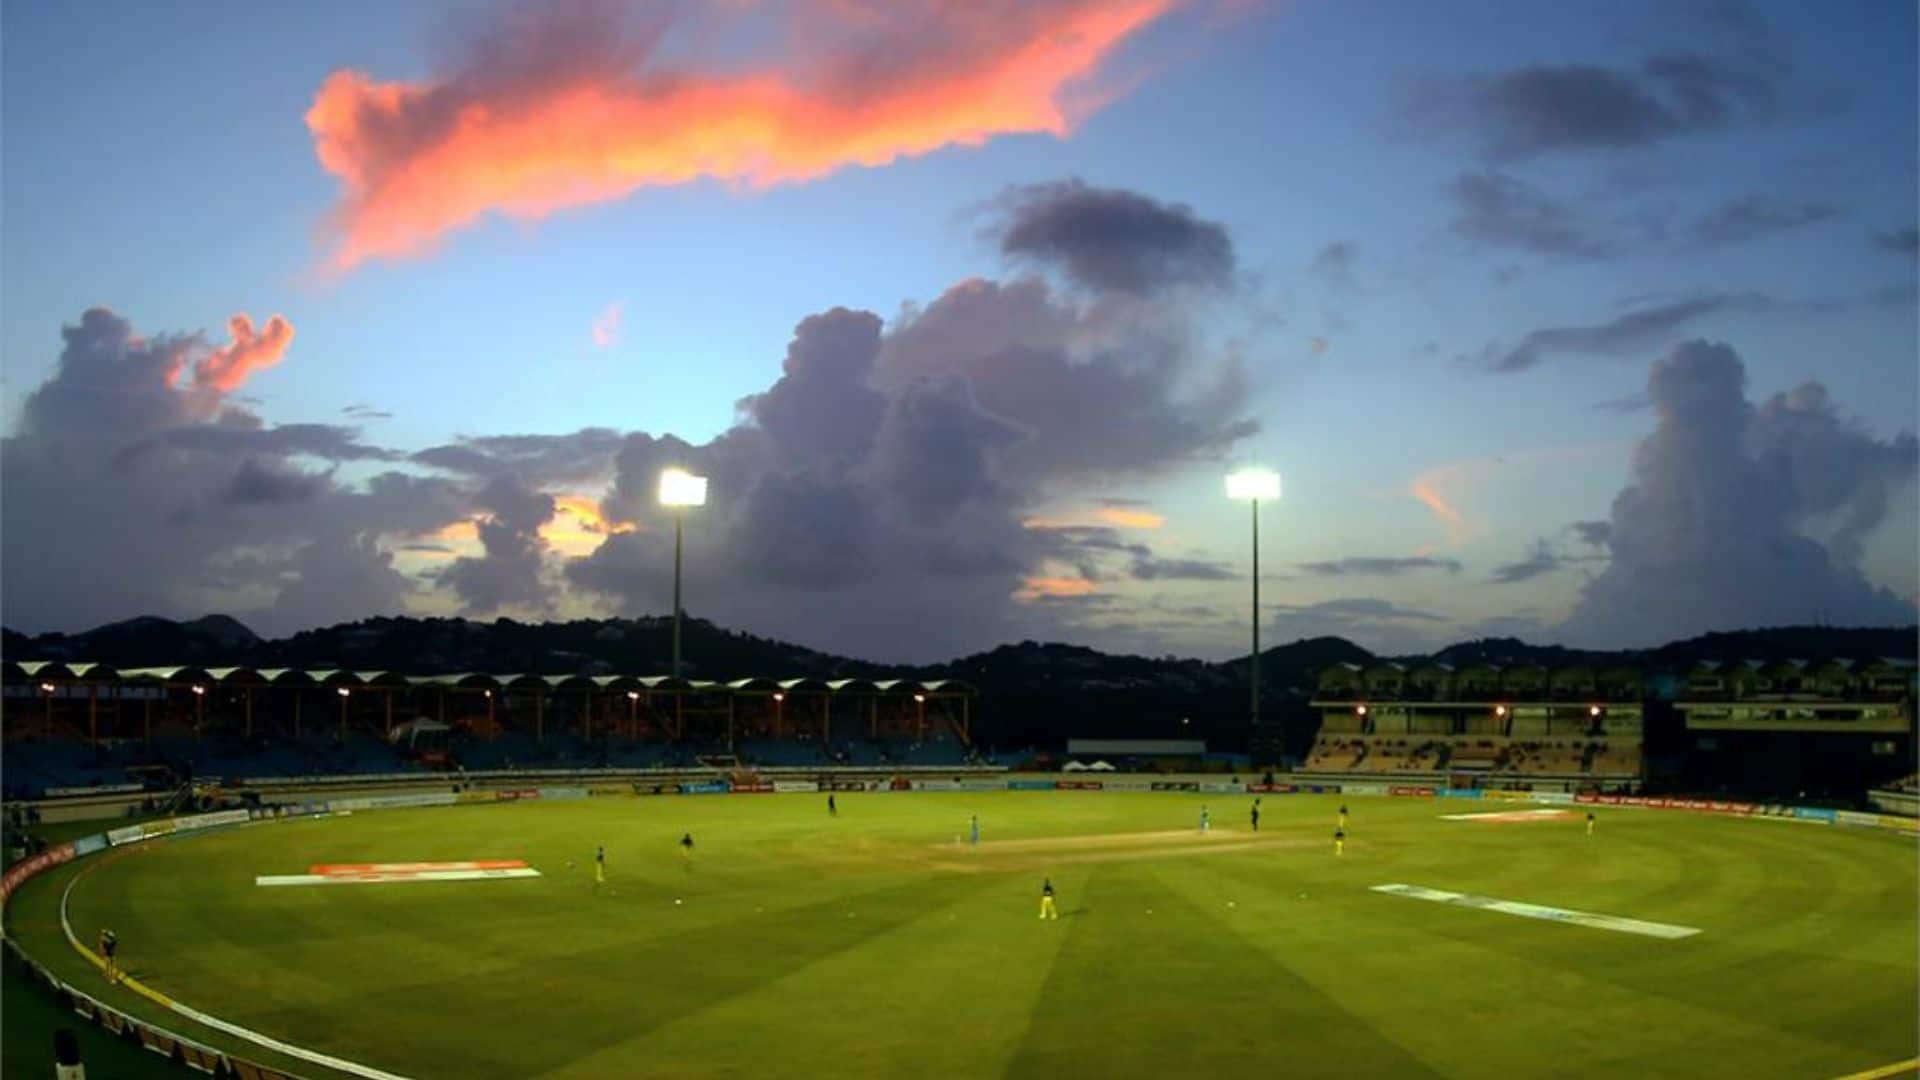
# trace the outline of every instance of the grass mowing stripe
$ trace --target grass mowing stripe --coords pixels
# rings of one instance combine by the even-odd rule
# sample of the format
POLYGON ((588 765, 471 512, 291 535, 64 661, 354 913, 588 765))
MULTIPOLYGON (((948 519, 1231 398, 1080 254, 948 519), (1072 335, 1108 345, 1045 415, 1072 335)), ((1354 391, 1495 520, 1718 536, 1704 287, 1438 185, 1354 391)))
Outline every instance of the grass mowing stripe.
MULTIPOLYGON (((141 984, 130 976, 120 979, 120 984, 159 1005, 208 1027, 302 1060, 372 1080, 407 1080, 403 1077, 355 1062, 305 1049, 199 1011, 141 984)), ((105 971, 105 960, 83 944, 73 931, 68 915, 70 897, 75 887, 93 867, 85 867, 68 881, 60 901, 61 928, 69 945, 92 965, 105 971)), ((101 866, 110 860, 102 860, 101 866)))

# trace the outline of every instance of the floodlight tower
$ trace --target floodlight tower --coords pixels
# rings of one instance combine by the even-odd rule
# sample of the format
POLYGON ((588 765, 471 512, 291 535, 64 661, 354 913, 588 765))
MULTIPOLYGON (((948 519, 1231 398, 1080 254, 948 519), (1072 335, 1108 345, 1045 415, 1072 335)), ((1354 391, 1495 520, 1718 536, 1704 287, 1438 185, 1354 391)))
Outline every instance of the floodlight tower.
MULTIPOLYGON (((1252 529, 1252 602, 1250 670, 1251 728, 1248 736, 1253 737, 1258 731, 1260 720, 1260 698, 1259 675, 1260 648, 1259 563, 1258 514, 1260 500, 1278 501, 1281 493, 1281 480, 1278 473, 1262 468, 1244 468, 1226 476, 1226 491, 1229 498, 1248 501, 1251 509, 1252 529)), ((1283 718, 1278 740, 1282 769, 1285 767, 1285 735, 1283 718)))
POLYGON ((682 526, 684 508, 704 506, 706 499, 707 479, 678 468, 671 468, 662 472, 659 483, 658 502, 673 511, 675 528, 672 651, 672 675, 677 679, 681 674, 681 638, 682 526))

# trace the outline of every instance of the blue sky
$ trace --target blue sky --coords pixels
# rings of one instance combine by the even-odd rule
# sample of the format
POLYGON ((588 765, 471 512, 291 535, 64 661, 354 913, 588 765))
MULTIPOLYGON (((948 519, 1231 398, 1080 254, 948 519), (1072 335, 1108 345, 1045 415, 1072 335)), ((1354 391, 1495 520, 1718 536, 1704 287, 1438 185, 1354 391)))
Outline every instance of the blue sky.
MULTIPOLYGON (((502 15, 431 5, 250 5, 8 6, 4 29, 4 245, 0 253, 7 432, 28 439, 27 397, 60 374, 61 328, 104 306, 145 336, 205 330, 214 349, 231 314, 284 315, 297 333, 283 360, 253 374, 228 402, 265 425, 347 425, 385 458, 279 460, 349 494, 383 470, 437 478, 471 495, 480 479, 396 458, 466 438, 611 429, 706 443, 740 423, 735 403, 771 386, 799 321, 837 306, 873 312, 897 329, 903 304, 931 305, 959 281, 1041 275, 1090 306, 1057 265, 1007 255, 1008 191, 1074 178, 1222 228, 1233 244, 1231 287, 1157 298, 1190 341, 1177 385, 1204 384, 1230 353, 1244 365, 1238 411, 1261 431, 1104 475, 1052 474, 1020 489, 1020 517, 1094 524, 1100 498, 1141 500, 1165 522, 1119 539, 1233 572, 1170 580, 1094 572, 1069 596, 984 603, 978 618, 907 653, 992 644, 998 634, 1029 633, 1153 651, 1226 655, 1238 644, 1246 555, 1244 511, 1221 498, 1219 476, 1230 464, 1258 459, 1288 477, 1262 538, 1276 637, 1338 631, 1374 647, 1411 649, 1493 629, 1553 639, 1616 553, 1569 537, 1573 522, 1606 520, 1659 411, 1600 407, 1644 392, 1653 363, 1696 336, 1734 347, 1754 405, 1813 379, 1825 386, 1833 445, 1878 463, 1800 479, 1809 491, 1770 526, 1825 540, 1834 515, 1872 519, 1859 554, 1833 555, 1845 597, 1800 596, 1777 617, 1887 619, 1887 606, 1858 599, 1856 577, 1912 608, 1917 582, 1914 473, 1899 435, 1916 427, 1914 253, 1898 239, 1915 221, 1914 13, 1911 4, 1780 5, 1307 3, 1175 9, 1123 36, 1089 75, 1112 96, 1065 135, 1017 132, 763 189, 711 176, 440 232, 431 252, 324 271, 342 184, 322 166, 303 116, 333 71, 426 85, 460 64, 463 34, 502 15), (1567 98, 1521 98, 1530 70, 1646 81, 1652 57, 1710 57, 1734 112, 1610 138, 1567 98), (1590 334, 1520 371, 1491 372, 1493 361, 1541 328, 1587 328, 1701 297, 1718 301, 1634 338, 1590 334), (1471 225, 1460 188, 1464 176, 1492 177, 1539 204, 1471 225), (1371 576, 1300 569, 1345 558, 1427 558, 1447 565, 1371 576), (1522 149, 1498 146, 1503 110, 1575 135, 1522 149), (1489 579, 1535 554, 1544 540, 1552 566, 1507 585, 1489 579), (618 341, 596 348, 592 325, 618 304, 618 341), (1454 522, 1413 494, 1419 484, 1460 516, 1454 522), (1746 200, 1736 228, 1709 223, 1746 200)), ((372 522, 340 541, 381 551, 412 583, 378 601, 397 610, 533 616, 644 611, 640 595, 582 590, 564 567, 578 552, 529 532, 540 585, 501 606, 428 577, 399 549, 423 536, 372 522)), ((242 582, 195 553, 177 566, 183 586, 75 605, 7 606, 7 624, 37 629, 216 602, 277 631, 324 617, 281 595, 291 564, 242 582)), ((805 58, 734 6, 676 13, 658 63, 684 70, 802 69, 805 58)), ((870 648, 876 639, 719 598, 690 608, 829 647, 870 648)), ((615 481, 612 461, 595 477, 516 476, 532 492, 600 499, 615 481)), ((840 607, 877 582, 841 581, 788 596, 787 608, 840 607)), ((820 30, 832 55, 834 23, 805 5, 768 6, 767 15, 820 30)), ((1670 619, 1673 636, 1752 613, 1707 607, 1670 619)), ((509 552, 450 534, 444 556, 501 562, 509 552)), ((289 558, 305 534, 264 541, 247 559, 289 558)), ((8 562, 29 572, 35 546, 8 529, 8 562)), ((1074 577, 1054 558, 1020 568, 1018 579, 1074 577)), ((1586 626, 1594 641, 1662 631, 1586 626)), ((903 23, 929 69, 946 58, 903 23)), ((502 512, 451 501, 459 521, 502 512)), ((240 460, 194 463, 201 479, 240 460)))

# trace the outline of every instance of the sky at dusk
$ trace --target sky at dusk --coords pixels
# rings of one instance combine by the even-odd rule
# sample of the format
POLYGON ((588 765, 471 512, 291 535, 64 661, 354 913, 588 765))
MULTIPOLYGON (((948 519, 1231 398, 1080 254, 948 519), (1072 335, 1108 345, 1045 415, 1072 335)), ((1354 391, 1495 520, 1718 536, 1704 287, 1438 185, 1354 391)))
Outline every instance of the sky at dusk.
POLYGON ((1283 474, 1284 498, 1261 508, 1262 639, 1341 634, 1378 651, 1412 652, 1493 633, 1595 648, 1649 645, 1710 630, 1796 623, 1909 625, 1920 602, 1920 365, 1916 365, 1916 16, 1912 3, 1451 3, 1309 0, 875 0, 405 4, 8 4, 0 16, 0 617, 15 630, 74 630, 135 615, 231 614, 269 635, 385 613, 547 619, 667 612, 673 524, 654 503, 658 472, 676 464, 710 477, 710 504, 686 516, 686 608, 722 625, 879 660, 938 660, 1024 637, 1214 658, 1246 650, 1249 509, 1224 497, 1224 473, 1257 462, 1283 474))

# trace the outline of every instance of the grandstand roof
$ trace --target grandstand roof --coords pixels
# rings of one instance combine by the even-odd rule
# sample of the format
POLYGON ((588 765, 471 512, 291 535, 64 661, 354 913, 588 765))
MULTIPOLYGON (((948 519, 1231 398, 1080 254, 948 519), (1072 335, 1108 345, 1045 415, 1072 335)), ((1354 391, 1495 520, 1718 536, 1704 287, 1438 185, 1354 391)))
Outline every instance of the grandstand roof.
POLYGON ((51 680, 74 682, 213 683, 231 685, 263 684, 282 687, 353 686, 470 690, 600 690, 643 689, 651 692, 738 693, 806 692, 840 694, 883 694, 972 695, 978 690, 964 680, 940 678, 871 680, 862 678, 822 679, 810 677, 747 677, 724 682, 659 675, 602 674, 597 675, 464 672, 421 676, 378 670, 321 669, 169 666, 116 667, 97 663, 45 661, 5 661, 0 670, 8 682, 51 680))

